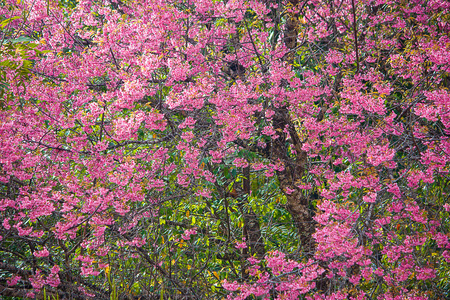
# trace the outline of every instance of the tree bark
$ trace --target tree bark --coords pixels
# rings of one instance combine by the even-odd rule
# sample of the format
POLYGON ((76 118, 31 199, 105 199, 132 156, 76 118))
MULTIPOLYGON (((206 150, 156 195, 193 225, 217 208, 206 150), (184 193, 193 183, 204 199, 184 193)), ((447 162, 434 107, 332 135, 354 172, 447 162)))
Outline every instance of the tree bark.
POLYGON ((297 186, 298 182, 303 178, 307 161, 307 153, 302 150, 302 144, 292 123, 287 108, 280 108, 276 110, 273 120, 273 125, 279 136, 273 143, 272 148, 272 153, 274 158, 284 163, 284 170, 276 172, 282 190, 285 194, 287 201, 286 208, 291 215, 298 232, 303 249, 311 255, 314 247, 312 237, 315 227, 312 217, 312 213, 309 208, 309 200, 297 186), (296 157, 289 157, 287 135, 285 128, 289 128, 288 131, 291 138, 291 146, 296 152, 296 157))

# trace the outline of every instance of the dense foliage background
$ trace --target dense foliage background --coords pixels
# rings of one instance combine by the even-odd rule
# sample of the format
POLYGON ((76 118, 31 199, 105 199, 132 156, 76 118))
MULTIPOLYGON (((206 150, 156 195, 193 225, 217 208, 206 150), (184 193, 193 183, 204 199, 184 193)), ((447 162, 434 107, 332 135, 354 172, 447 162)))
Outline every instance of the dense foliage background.
POLYGON ((389 1, 385 0, 138 0, 0 0, 0 295, 5 299, 221 299, 445 299, 450 297, 449 187, 450 129, 450 2, 438 0, 389 1))

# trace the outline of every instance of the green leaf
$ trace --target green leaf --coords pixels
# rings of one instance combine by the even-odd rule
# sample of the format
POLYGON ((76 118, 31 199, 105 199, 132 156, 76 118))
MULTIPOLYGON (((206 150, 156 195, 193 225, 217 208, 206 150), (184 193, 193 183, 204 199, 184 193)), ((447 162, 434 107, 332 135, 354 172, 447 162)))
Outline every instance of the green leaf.
POLYGON ((20 18, 20 16, 16 16, 11 18, 6 19, 1 22, 0 23, 0 27, 3 29, 5 27, 12 21, 20 18))
POLYGON ((31 38, 26 36, 22 36, 20 37, 19 37, 15 39, 10 40, 6 40, 6 41, 11 43, 13 44, 26 42, 30 42, 35 41, 31 38))

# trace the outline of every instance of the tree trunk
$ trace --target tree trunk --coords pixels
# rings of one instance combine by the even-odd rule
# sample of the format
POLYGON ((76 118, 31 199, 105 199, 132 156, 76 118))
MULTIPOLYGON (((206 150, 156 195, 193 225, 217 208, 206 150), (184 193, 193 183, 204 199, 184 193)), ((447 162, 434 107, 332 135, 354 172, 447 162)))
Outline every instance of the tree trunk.
POLYGON ((279 136, 273 143, 272 148, 273 158, 283 161, 285 170, 277 172, 280 187, 285 194, 287 199, 287 210, 291 215, 298 232, 303 250, 313 255, 314 244, 312 238, 315 227, 311 212, 309 208, 309 200, 297 186, 299 182, 304 174, 307 161, 307 153, 301 149, 302 144, 293 125, 290 121, 290 117, 286 108, 280 108, 276 110, 273 120, 273 125, 279 136), (287 134, 284 129, 288 126, 290 135, 292 142, 292 146, 296 152, 296 157, 289 157, 288 148, 287 134))

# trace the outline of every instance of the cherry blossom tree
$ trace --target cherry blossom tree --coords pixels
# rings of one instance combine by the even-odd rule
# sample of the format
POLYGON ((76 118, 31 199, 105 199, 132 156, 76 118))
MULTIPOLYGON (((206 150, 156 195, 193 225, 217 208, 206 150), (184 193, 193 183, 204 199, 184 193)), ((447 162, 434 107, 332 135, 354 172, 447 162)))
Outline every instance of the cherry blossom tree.
POLYGON ((450 296, 449 190, 450 126, 450 3, 438 0, 391 1, 385 0, 91 0, 69 1, 43 0, 3 0, 0 9, 2 30, 0 56, 2 103, 0 111, 0 294, 6 297, 78 299, 220 299, 441 299, 450 296))

